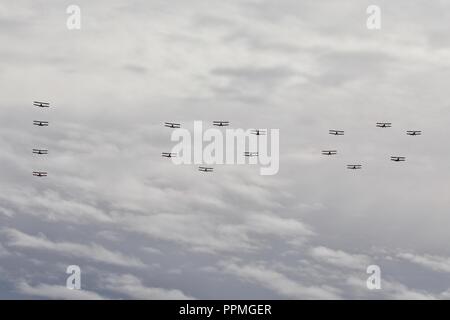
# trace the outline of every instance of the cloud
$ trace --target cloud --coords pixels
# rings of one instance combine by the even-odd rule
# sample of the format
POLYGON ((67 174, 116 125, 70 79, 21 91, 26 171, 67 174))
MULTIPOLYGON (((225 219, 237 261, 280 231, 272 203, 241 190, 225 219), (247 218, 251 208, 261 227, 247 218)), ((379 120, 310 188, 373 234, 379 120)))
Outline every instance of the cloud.
POLYGON ((259 265, 241 265, 231 262, 222 262, 221 265, 223 272, 231 274, 244 280, 261 286, 273 291, 280 296, 293 299, 340 299, 339 290, 325 285, 321 286, 306 286, 287 277, 281 273, 259 265))
POLYGON ((335 250, 324 247, 315 247, 310 249, 310 255, 317 260, 325 262, 338 267, 345 268, 360 270, 365 272, 366 269, 370 264, 371 259, 367 255, 354 254, 350 254, 340 250, 335 250))
MULTIPOLYGON (((224 1, 175 1, 110 0, 106 6, 100 2, 78 0, 82 11, 82 31, 67 31, 64 7, 24 0, 0 3, 0 40, 8 45, 0 52, 0 86, 2 90, 0 141, 2 173, 0 184, 0 223, 4 227, 1 241, 2 279, 13 287, 26 279, 33 290, 53 281, 53 273, 47 271, 64 257, 84 259, 101 275, 124 273, 115 292, 128 298, 133 287, 144 297, 165 295, 226 298, 242 295, 242 299, 265 295, 277 298, 372 298, 374 292, 360 291, 345 283, 346 277, 364 272, 371 259, 371 246, 389 247, 395 257, 397 247, 424 255, 409 254, 387 261, 383 273, 392 288, 379 298, 438 296, 448 279, 449 206, 450 154, 442 145, 442 138, 450 135, 448 121, 449 43, 441 36, 447 34, 450 5, 444 1, 427 4, 417 0, 380 1, 384 24, 379 32, 366 29, 366 6, 357 0, 339 1, 292 0, 224 1), (170 131, 162 126, 163 121, 178 121, 188 128, 197 119, 210 123, 214 119, 226 119, 236 128, 280 128, 280 173, 273 177, 260 177, 253 166, 217 166, 213 175, 200 175, 194 166, 175 166, 160 157, 161 152, 171 150, 170 131), (223 277, 205 279, 222 259, 236 262, 223 265, 223 277), (425 267, 426 285, 409 269, 412 263, 425 267), (34 157, 30 150, 38 145, 50 149, 49 157, 34 157), (364 170, 357 173, 345 171, 345 164, 362 161, 364 170), (34 179, 30 172, 36 168, 49 170, 49 179, 34 179), (50 110, 40 110, 31 106, 34 99, 52 102, 50 110), (328 135, 328 128, 345 128, 346 134, 341 140, 328 135), (407 162, 396 166, 387 159, 392 155, 407 155, 407 162), (50 121, 49 128, 33 128, 30 121, 44 118, 50 121), (405 136, 405 130, 418 128, 425 134, 417 139, 405 136), (338 157, 321 157, 320 150, 327 148, 338 149, 338 157), (374 124, 380 120, 394 123, 390 130, 377 130, 374 124), (201 289, 185 279, 185 274, 205 282, 201 289), (150 286, 156 272, 160 289, 150 286), (145 275, 144 266, 161 265, 145 275), (174 272, 182 264, 182 277, 174 272)), ((100 292, 101 280, 92 275, 91 289, 100 292)), ((17 296, 12 291, 1 296, 17 296)))
POLYGON ((171 290, 160 288, 145 287, 140 280, 132 275, 128 274, 118 275, 112 274, 105 277, 103 277, 103 285, 105 289, 116 292, 120 294, 125 295, 132 299, 159 300, 189 300, 193 298, 186 295, 179 290, 171 290))
POLYGON ((55 285, 41 284, 34 286, 29 285, 26 281, 20 281, 17 285, 17 289, 19 293, 29 296, 33 296, 41 298, 60 300, 101 300, 105 299, 105 298, 94 292, 83 290, 72 290, 62 286, 55 285))
POLYGON ((310 228, 301 222, 295 219, 288 219, 262 213, 257 215, 253 214, 247 217, 243 217, 234 222, 226 221, 219 223, 209 215, 197 214, 161 214, 163 213, 144 216, 131 216, 121 215, 120 220, 127 229, 147 235, 156 238, 164 240, 173 241, 188 246, 191 250, 208 252, 213 253, 237 251, 257 251, 259 246, 258 238, 253 235, 264 236, 273 236, 287 241, 295 239, 297 241, 304 240, 314 234, 310 228))
POLYGON ((148 71, 145 67, 137 65, 127 64, 129 65, 125 65, 124 68, 125 70, 138 74, 144 74, 148 72, 148 71))
POLYGON ((96 244, 85 245, 76 243, 64 242, 54 242, 48 239, 43 235, 35 236, 29 235, 14 229, 3 229, 2 233, 9 237, 8 246, 23 248, 29 248, 53 252, 67 256, 76 257, 119 266, 132 267, 144 267, 145 265, 137 258, 127 256, 119 252, 107 250, 106 248, 96 244))
POLYGON ((314 235, 315 234, 310 227, 300 221, 296 219, 289 219, 278 217, 274 215, 260 214, 255 214, 248 217, 247 222, 248 229, 256 233, 264 235, 273 235, 278 236, 282 238, 306 238, 314 235))
POLYGON ((0 257, 2 257, 6 256, 10 254, 6 248, 4 248, 4 247, 0 242, 0 257))
POLYGON ((432 300, 437 299, 437 296, 431 293, 427 292, 423 290, 416 290, 409 288, 405 285, 396 281, 390 281, 383 278, 381 282, 381 290, 371 290, 367 289, 366 284, 366 280, 361 279, 354 276, 352 276, 347 279, 347 283, 357 292, 364 297, 368 296, 374 299, 406 300, 432 300))
POLYGON ((93 205, 83 203, 79 200, 71 198, 56 191, 50 190, 39 193, 28 188, 18 190, 11 189, 8 193, 9 197, 5 197, 5 195, 0 196, 4 202, 10 204, 15 207, 17 211, 27 212, 31 215, 40 215, 51 221, 68 221, 76 223, 81 223, 91 221, 111 222, 111 218, 101 210, 93 205))
POLYGON ((419 265, 426 268, 430 269, 434 271, 449 273, 450 271, 450 258, 446 257, 430 255, 418 255, 410 253, 398 253, 398 257, 419 265))

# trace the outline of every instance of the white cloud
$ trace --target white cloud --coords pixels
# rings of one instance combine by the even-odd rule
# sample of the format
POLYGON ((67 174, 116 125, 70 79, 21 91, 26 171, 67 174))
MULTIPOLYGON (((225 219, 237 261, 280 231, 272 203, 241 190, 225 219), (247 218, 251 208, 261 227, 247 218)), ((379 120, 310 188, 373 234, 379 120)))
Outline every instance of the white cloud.
POLYGON ((215 217, 214 215, 197 213, 171 214, 167 213, 151 214, 144 216, 133 216, 120 213, 116 217, 121 224, 129 230, 142 233, 152 237, 176 242, 187 246, 190 250, 210 252, 239 251, 252 251, 260 249, 258 239, 252 235, 265 236, 274 236, 287 241, 294 239, 298 240, 307 238, 315 233, 308 226, 296 219, 278 217, 272 214, 263 213, 257 214, 252 214, 234 219, 235 221, 227 221, 226 217, 222 218, 215 217))
POLYGON ((34 286, 29 285, 26 281, 22 281, 17 284, 17 291, 23 294, 27 295, 50 299, 61 300, 101 300, 105 299, 105 298, 94 292, 83 290, 72 290, 62 286, 55 285, 41 284, 34 286))
POLYGON ((446 257, 431 255, 418 255, 410 253, 401 253, 397 255, 398 257, 409 261, 435 271, 441 272, 445 272, 450 273, 450 258, 446 257))
POLYGON ((368 256, 359 254, 350 254, 346 252, 339 250, 335 250, 320 246, 310 249, 310 255, 316 259, 330 264, 338 267, 345 268, 361 270, 361 272, 365 272, 366 268, 370 265, 370 259, 368 256))
POLYGON ((421 290, 417 290, 409 288, 405 285, 396 281, 389 281, 382 277, 381 284, 381 290, 371 290, 367 289, 366 283, 366 279, 359 278, 354 276, 350 276, 347 280, 347 284, 353 289, 355 293, 362 297, 369 297, 375 299, 407 300, 433 300, 437 298, 434 294, 421 290))
POLYGON ((132 275, 128 274, 118 275, 112 274, 103 278, 103 284, 105 289, 119 293, 127 296, 132 299, 159 300, 181 300, 194 299, 186 295, 179 290, 167 289, 159 288, 147 287, 142 284, 141 280, 132 275))
POLYGON ((223 272, 231 274, 246 281, 256 284, 271 290, 282 297, 285 297, 293 299, 340 299, 339 290, 326 285, 316 286, 306 286, 287 277, 283 274, 277 271, 269 269, 263 266, 257 265, 241 265, 234 263, 226 262, 222 262, 221 265, 223 272))

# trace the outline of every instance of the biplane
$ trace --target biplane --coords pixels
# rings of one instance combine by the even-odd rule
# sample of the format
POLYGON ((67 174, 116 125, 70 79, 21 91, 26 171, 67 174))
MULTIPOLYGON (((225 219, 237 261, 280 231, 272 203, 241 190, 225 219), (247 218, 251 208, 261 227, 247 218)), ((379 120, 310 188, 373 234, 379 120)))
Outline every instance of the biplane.
POLYGON ((347 165, 347 169, 356 170, 362 169, 362 165, 347 165))
POLYGON ((229 124, 229 121, 213 121, 213 125, 216 126, 222 127, 229 126, 230 122, 229 124))
POLYGON ((206 167, 200 166, 198 170, 202 172, 213 172, 214 170, 214 169, 210 167, 206 167))
POLYGON ((50 106, 50 104, 45 102, 34 101, 33 104, 35 106, 41 108, 49 108, 50 106))
POLYGON ((33 125, 44 127, 44 126, 48 126, 49 124, 49 122, 45 121, 33 121, 33 125))
POLYGON ((390 128, 392 127, 392 123, 384 122, 377 122, 376 125, 376 127, 383 128, 390 128))
POLYGON ((265 130, 257 129, 253 129, 252 131, 251 129, 251 134, 258 135, 256 136, 262 135, 266 135, 266 131, 265 130))
POLYGON ((259 156, 259 153, 257 152, 244 152, 244 156, 249 157, 255 157, 259 156))
POLYGON ((181 124, 177 123, 165 122, 165 127, 174 128, 176 129, 181 127, 181 124))
POLYGON ((405 157, 395 156, 391 156, 391 161, 400 162, 405 161, 406 159, 405 157))
POLYGON ((414 136, 421 135, 422 133, 422 131, 414 130, 408 130, 407 133, 407 135, 414 136))
POLYGON ((33 176, 40 177, 47 177, 48 173, 47 172, 35 171, 34 173, 33 171, 33 176))
POLYGON ((48 154, 48 150, 44 149, 33 149, 33 154, 46 155, 48 154))
POLYGON ((170 158, 175 157, 178 155, 175 153, 162 152, 162 157, 170 158))
POLYGON ((338 136, 344 135, 344 131, 342 130, 329 130, 329 134, 333 135, 337 135, 338 136))
POLYGON ((322 153, 322 155, 330 155, 328 156, 332 155, 336 155, 337 153, 337 151, 335 150, 323 150, 322 153))

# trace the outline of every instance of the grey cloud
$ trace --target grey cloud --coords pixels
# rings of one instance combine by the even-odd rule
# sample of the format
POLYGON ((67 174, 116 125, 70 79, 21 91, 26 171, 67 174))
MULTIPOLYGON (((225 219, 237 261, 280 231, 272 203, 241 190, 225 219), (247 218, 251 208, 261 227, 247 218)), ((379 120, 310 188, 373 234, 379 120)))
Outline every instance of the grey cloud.
POLYGON ((65 255, 84 258, 90 260, 122 266, 137 267, 143 267, 144 265, 140 260, 132 257, 129 257, 118 252, 113 252, 108 250, 101 246, 95 244, 89 245, 83 245, 75 243, 61 242, 53 242, 47 239, 44 235, 36 236, 32 236, 13 229, 5 229, 1 232, 9 238, 8 246, 23 248, 30 248, 40 250, 46 250, 53 251, 60 254, 65 255))
POLYGON ((224 262, 223 265, 225 272, 231 273, 241 278, 246 281, 254 282, 264 287, 266 287, 274 291, 278 294, 285 297, 293 299, 339 299, 339 293, 337 289, 328 286, 314 287, 309 287, 301 284, 288 278, 284 275, 276 271, 267 268, 263 266, 253 265, 240 265, 233 263, 224 262))

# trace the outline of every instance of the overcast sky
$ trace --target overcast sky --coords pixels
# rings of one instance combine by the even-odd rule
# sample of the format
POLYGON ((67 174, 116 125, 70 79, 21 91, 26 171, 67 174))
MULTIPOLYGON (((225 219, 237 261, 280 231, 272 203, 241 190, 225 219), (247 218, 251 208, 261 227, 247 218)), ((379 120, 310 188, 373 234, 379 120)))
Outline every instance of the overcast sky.
POLYGON ((151 0, 65 1, 21 0, 0 3, 0 171, 0 298, 49 299, 431 299, 450 298, 450 178, 449 121, 450 43, 449 36, 450 2, 442 0, 427 2, 416 0, 381 1, 249 0, 151 0), (258 166, 216 166, 214 174, 202 174, 192 165, 176 166, 159 154, 172 148, 171 130, 162 126, 164 121, 180 122, 189 128, 196 119, 208 122, 228 119, 234 128, 280 128, 280 172, 273 176, 260 176, 258 166), (82 272, 82 291, 65 289, 68 265, 79 265, 82 272), (366 267, 379 264, 382 274, 382 290, 366 289, 366 267), (368 30, 366 8, 373 3, 381 7, 382 30, 368 30), (66 8, 73 3, 81 7, 81 30, 68 30, 66 8), (51 102, 51 109, 41 110, 32 106, 34 100, 51 102), (50 177, 40 180, 31 176, 33 170, 47 170, 50 177), (49 148, 49 156, 32 156, 31 148, 49 148), (49 128, 32 127, 32 120, 50 120, 49 128), (393 122, 392 129, 376 129, 376 121, 393 122), (344 137, 328 136, 328 129, 345 129, 344 137), (321 156, 322 149, 338 149, 337 157, 321 156), (421 137, 409 137, 404 132, 415 129, 424 131, 421 137), (389 162, 391 155, 407 156, 404 163, 389 162), (349 163, 362 163, 362 171, 346 170, 349 163))

